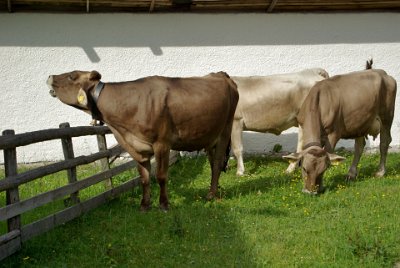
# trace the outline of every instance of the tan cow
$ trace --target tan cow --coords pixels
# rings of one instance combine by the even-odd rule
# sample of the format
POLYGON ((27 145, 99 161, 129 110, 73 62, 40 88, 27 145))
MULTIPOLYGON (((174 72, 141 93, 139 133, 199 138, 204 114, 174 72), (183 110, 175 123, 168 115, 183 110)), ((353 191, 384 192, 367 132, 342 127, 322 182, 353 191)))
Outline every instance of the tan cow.
MULTIPOLYGON (((314 84, 319 81, 329 77, 327 72, 320 68, 313 68, 294 73, 265 76, 237 77, 231 77, 237 84, 240 97, 235 114, 231 136, 233 152, 237 160, 237 175, 243 175, 245 170, 244 167, 242 154, 243 148, 242 135, 242 131, 252 131, 266 133, 266 132, 278 135, 283 131, 298 124, 296 117, 303 101, 314 84)), ((297 148, 299 152, 302 148, 301 137, 301 132, 299 131, 297 148)), ((288 166, 287 172, 292 172, 295 168, 296 164, 294 163, 288 166)))
POLYGON ((164 210, 168 209, 168 199, 166 186, 170 149, 192 151, 205 149, 208 154, 212 172, 211 186, 207 198, 212 199, 216 194, 220 172, 225 169, 229 154, 230 135, 234 113, 238 100, 238 93, 235 83, 224 73, 215 73, 202 77, 180 78, 172 78, 157 76, 149 77, 127 82, 113 83, 104 83, 100 81, 101 75, 95 71, 90 72, 75 71, 68 73, 50 76, 47 82, 51 89, 50 93, 53 97, 57 97, 64 103, 85 111, 98 120, 105 122, 112 131, 120 145, 138 162, 138 170, 141 176, 143 191, 141 210, 148 210, 150 206, 150 159, 154 154, 157 164, 156 175, 160 188, 160 208, 164 210))
MULTIPOLYGON (((381 177, 386 173, 385 165, 388 148, 392 139, 390 131, 394 114, 397 82, 383 70, 373 69, 334 76, 318 83, 313 87, 303 104, 298 115, 298 122, 303 131, 303 141, 305 145, 302 151, 283 157, 291 161, 297 161, 301 159, 302 171, 305 182, 303 192, 316 194, 322 190, 322 180, 323 174, 330 164, 345 159, 332 153, 339 139, 355 139, 355 151, 353 161, 348 173, 348 179, 354 179, 357 175, 357 166, 365 145, 365 137, 371 134, 374 138, 380 133, 380 164, 376 176, 381 177)), ((367 64, 367 69, 371 68, 372 61, 367 64)))

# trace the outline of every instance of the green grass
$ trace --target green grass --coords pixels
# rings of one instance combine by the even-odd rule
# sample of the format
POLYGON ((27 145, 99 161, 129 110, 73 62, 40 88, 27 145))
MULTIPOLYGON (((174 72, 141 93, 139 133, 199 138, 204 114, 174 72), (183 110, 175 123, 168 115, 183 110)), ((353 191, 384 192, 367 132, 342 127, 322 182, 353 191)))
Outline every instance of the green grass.
POLYGON ((287 163, 278 158, 248 157, 245 162, 247 176, 235 177, 235 161, 230 161, 231 168, 220 178, 219 198, 212 202, 204 201, 210 181, 210 169, 205 157, 183 158, 170 169, 168 189, 171 204, 169 212, 165 213, 158 209, 158 184, 152 180, 152 193, 153 209, 147 213, 139 212, 141 189, 136 189, 79 218, 25 243, 21 251, 6 259, 1 264, 5 267, 218 267, 393 267, 400 259, 400 177, 398 169, 400 154, 388 155, 387 176, 378 179, 372 177, 378 163, 379 155, 364 155, 361 160, 359 177, 356 181, 348 183, 344 178, 351 161, 351 155, 347 154, 347 161, 339 166, 330 168, 325 175, 326 192, 318 196, 309 196, 301 193, 302 181, 299 171, 292 175, 283 174, 287 163))

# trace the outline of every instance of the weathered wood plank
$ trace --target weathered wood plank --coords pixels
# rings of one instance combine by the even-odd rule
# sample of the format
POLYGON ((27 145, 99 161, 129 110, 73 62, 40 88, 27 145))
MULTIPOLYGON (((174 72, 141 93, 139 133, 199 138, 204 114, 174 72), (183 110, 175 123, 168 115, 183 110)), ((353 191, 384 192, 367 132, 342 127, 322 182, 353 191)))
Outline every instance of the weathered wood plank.
POLYGON ((21 237, 19 236, 5 243, 0 245, 0 261, 13 254, 21 249, 21 237))
POLYGON ((20 236, 20 230, 14 230, 12 231, 0 236, 0 245, 2 245, 15 238, 19 236, 20 236))
MULTIPOLYGON (((5 177, 13 176, 17 175, 17 163, 16 150, 17 149, 13 148, 8 149, 4 150, 5 177)), ((18 184, 12 187, 7 189, 6 194, 6 205, 10 205, 19 202, 19 195, 18 184)), ((7 224, 8 232, 15 230, 19 230, 21 227, 21 220, 19 215, 15 215, 17 216, 8 219, 7 224)), ((14 136, 15 133, 14 130, 6 130, 1 133, 5 136, 14 136)))
MULTIPOLYGON (((62 138, 61 141, 65 160, 73 159, 74 157, 74 152, 73 147, 72 138, 68 137, 66 138, 62 138)), ((76 182, 77 180, 77 173, 76 166, 75 166, 68 169, 67 168, 67 173, 68 181, 70 184, 76 182)), ((79 202, 79 191, 71 193, 67 203, 72 203, 74 204, 79 202)), ((71 124, 67 123, 63 123, 58 126, 61 128, 69 128, 71 124)))
MULTIPOLYGON (((96 135, 98 144, 98 148, 100 152, 103 151, 107 150, 107 144, 106 140, 105 135, 96 135)), ((102 171, 105 171, 110 169, 109 162, 109 158, 103 158, 99 160, 101 165, 102 171)), ((110 179, 105 180, 105 189, 108 190, 112 188, 112 178, 108 178, 110 179)))
POLYGON ((76 166, 91 163, 97 160, 105 157, 109 157, 120 154, 125 151, 119 146, 114 146, 116 147, 111 148, 106 151, 99 152, 88 156, 80 156, 73 159, 60 162, 41 167, 16 175, 12 176, 8 176, 4 179, 0 181, 0 192, 10 188, 26 183, 35 179, 41 177, 61 171, 76 166))
POLYGON ((63 224, 103 204, 110 199, 114 198, 122 193, 132 189, 140 184, 140 177, 135 177, 135 178, 110 190, 96 196, 90 199, 63 210, 59 212, 42 219, 35 222, 22 227, 21 234, 21 239, 23 243, 33 237, 48 231, 61 224, 63 224))
POLYGON ((21 249, 21 239, 20 234, 21 234, 20 230, 14 230, 1 236, 0 237, 0 261, 21 249))
POLYGON ((110 134, 111 130, 105 126, 82 126, 78 127, 73 127, 62 129, 49 129, 30 132, 19 134, 12 136, 0 136, 0 149, 5 149, 17 147, 50 140, 56 139, 76 137, 83 136, 99 134, 110 134))
POLYGON ((3 221, 16 215, 18 215, 59 199, 67 195, 72 193, 86 188, 90 186, 100 182, 112 176, 116 175, 133 168, 136 166, 136 162, 132 160, 130 161, 115 167, 109 170, 96 174, 87 178, 70 184, 41 194, 14 204, 10 205, 0 208, 0 221, 3 221))

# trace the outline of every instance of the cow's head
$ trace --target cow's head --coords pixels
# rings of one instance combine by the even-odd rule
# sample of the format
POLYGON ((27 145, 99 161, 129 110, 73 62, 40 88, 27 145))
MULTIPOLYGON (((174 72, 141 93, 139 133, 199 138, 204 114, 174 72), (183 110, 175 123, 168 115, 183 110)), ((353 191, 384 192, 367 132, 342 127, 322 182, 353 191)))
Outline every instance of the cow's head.
POLYGON ((334 165, 339 163, 346 158, 339 156, 335 154, 331 154, 327 152, 322 148, 318 146, 312 146, 298 153, 293 153, 289 155, 282 157, 290 162, 299 162, 302 169, 302 174, 304 181, 304 185, 303 192, 311 194, 316 194, 322 192, 323 188, 322 179, 324 173, 328 167, 332 164, 334 165))
POLYGON ((50 75, 47 81, 47 83, 50 88, 50 95, 58 98, 64 103, 78 108, 82 108, 86 110, 90 110, 91 101, 92 99, 89 95, 89 91, 94 88, 96 84, 100 81, 101 75, 96 71, 89 72, 81 71, 74 71, 72 72, 66 73, 58 75, 50 75))

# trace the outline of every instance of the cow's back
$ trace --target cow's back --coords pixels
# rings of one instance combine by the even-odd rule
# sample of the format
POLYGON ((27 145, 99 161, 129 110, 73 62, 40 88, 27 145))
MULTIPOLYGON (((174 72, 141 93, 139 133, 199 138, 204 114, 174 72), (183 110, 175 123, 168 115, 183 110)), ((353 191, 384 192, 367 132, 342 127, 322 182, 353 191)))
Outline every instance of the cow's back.
POLYGON ((327 72, 319 67, 312 69, 308 69, 295 73, 264 76, 236 77, 231 77, 237 85, 240 96, 235 115, 235 119, 239 119, 244 121, 244 130, 249 130, 261 132, 271 132, 277 134, 290 127, 297 125, 296 117, 297 113, 300 108, 302 103, 312 86, 317 82, 328 77, 327 72))
POLYGON ((173 149, 190 151, 212 146, 216 143, 221 133, 232 121, 233 115, 239 98, 235 83, 229 77, 223 73, 219 73, 199 78, 185 78, 174 81, 166 78, 166 85, 168 89, 167 105, 168 109, 168 115, 171 121, 172 138, 171 143, 173 149))
POLYGON ((394 103, 396 91, 396 83, 394 79, 388 75, 382 70, 377 70, 373 69, 335 76, 317 83, 311 90, 304 102, 298 116, 298 121, 302 126, 306 122, 305 128, 317 128, 315 125, 322 123, 322 128, 327 134, 335 132, 339 136, 343 138, 355 138, 370 134, 376 135, 376 133, 371 133, 371 127, 374 123, 385 119, 386 115, 394 112, 394 103))

